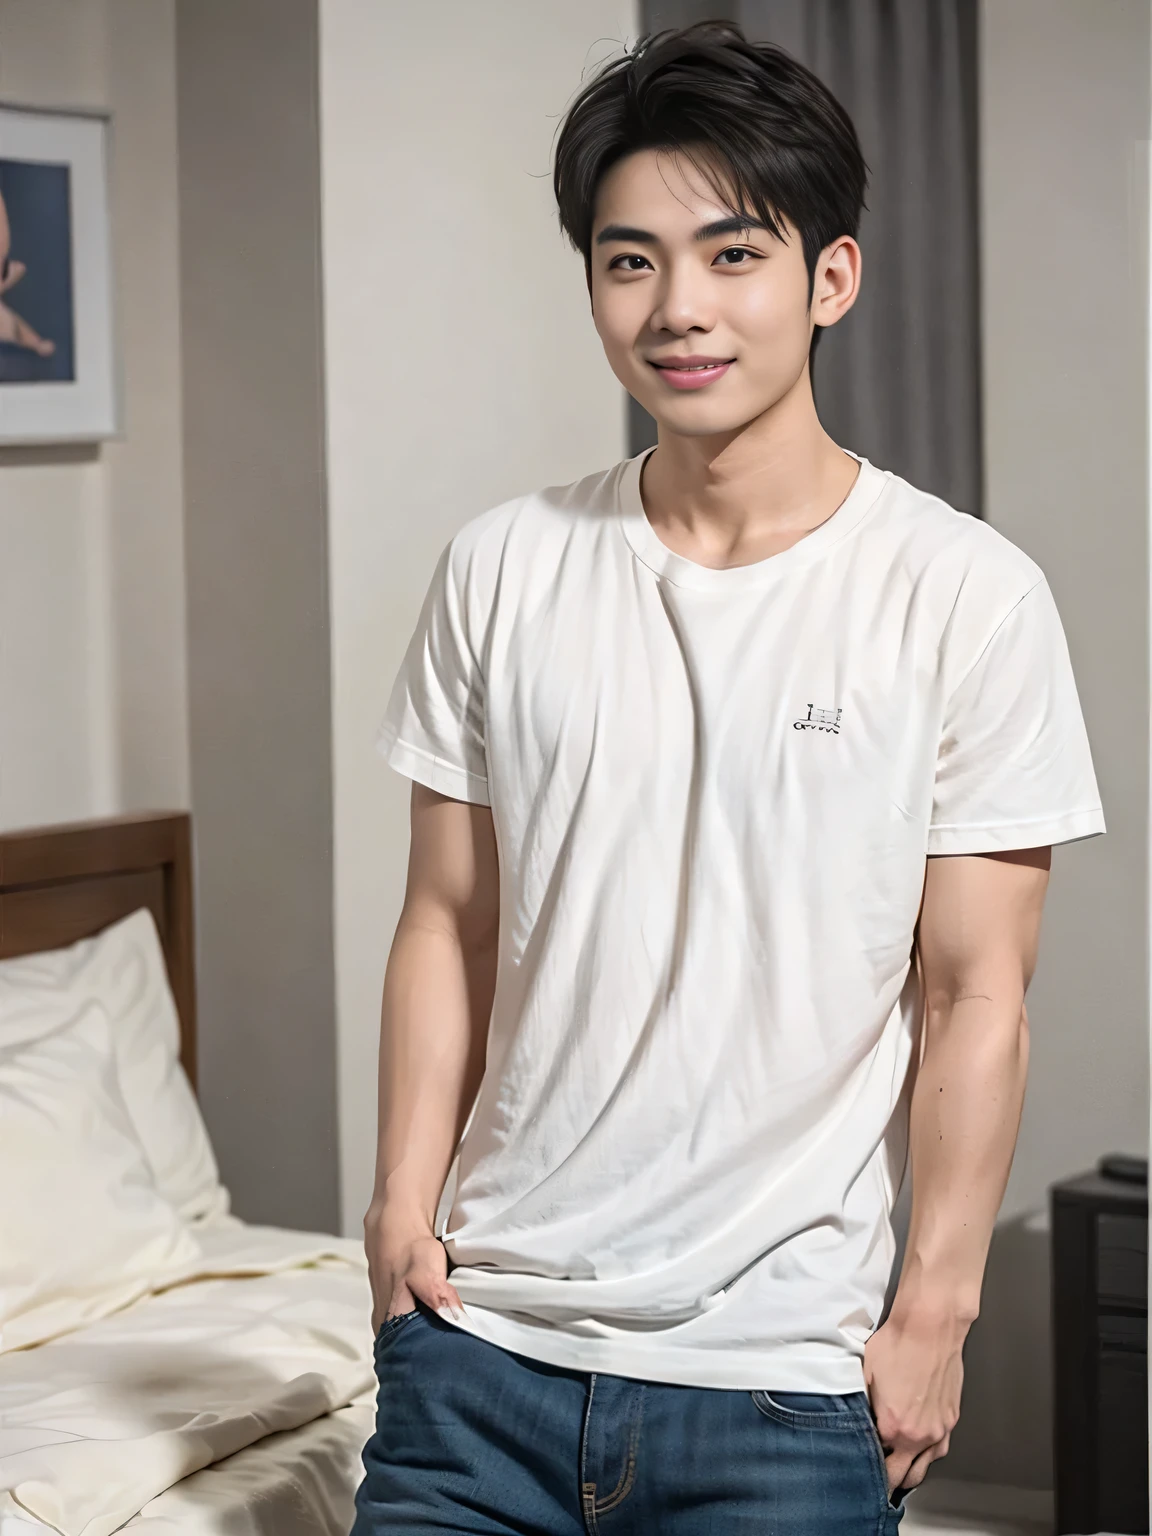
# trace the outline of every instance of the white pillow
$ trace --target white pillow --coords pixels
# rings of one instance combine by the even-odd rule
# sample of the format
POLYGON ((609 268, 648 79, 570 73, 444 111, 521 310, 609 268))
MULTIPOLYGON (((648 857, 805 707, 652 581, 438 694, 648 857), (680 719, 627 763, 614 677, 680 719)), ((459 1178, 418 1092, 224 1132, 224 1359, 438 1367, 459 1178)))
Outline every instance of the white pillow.
POLYGON ((97 1005, 107 1017, 122 1097, 158 1189, 186 1221, 208 1220, 228 1212, 229 1198, 220 1181, 211 1145, 193 1093, 179 1061, 179 1022, 152 913, 142 908, 93 937, 70 946, 0 962, 0 1048, 45 1036, 97 1005))
POLYGON ((113 1312, 184 1271, 199 1259, 199 1247, 169 1202, 158 1191, 120 1095, 108 1019, 99 1005, 90 1005, 62 1027, 32 1039, 0 1041, 0 1307, 0 1353, 39 1343, 113 1312))

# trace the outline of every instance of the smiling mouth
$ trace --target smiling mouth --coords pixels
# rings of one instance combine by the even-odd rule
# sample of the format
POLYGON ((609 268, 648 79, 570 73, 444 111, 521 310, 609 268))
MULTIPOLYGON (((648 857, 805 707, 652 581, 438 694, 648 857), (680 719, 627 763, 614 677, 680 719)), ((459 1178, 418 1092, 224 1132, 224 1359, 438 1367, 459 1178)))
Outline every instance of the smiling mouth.
POLYGON ((683 372, 693 372, 702 371, 730 364, 736 360, 729 357, 729 359, 715 359, 704 362, 684 363, 674 362, 654 362, 652 366, 664 370, 683 372))

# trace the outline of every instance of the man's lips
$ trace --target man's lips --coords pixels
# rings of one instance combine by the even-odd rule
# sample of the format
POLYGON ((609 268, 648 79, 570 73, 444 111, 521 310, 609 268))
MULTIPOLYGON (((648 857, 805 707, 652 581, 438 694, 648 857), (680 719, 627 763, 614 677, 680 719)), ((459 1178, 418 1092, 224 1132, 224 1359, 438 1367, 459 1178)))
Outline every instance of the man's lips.
POLYGON ((716 357, 699 355, 662 359, 650 359, 654 367, 665 369, 670 369, 678 371, 725 365, 734 362, 733 358, 716 357))
POLYGON ((678 390, 701 389, 724 375, 735 359, 693 355, 689 356, 649 361, 661 374, 666 383, 678 390))

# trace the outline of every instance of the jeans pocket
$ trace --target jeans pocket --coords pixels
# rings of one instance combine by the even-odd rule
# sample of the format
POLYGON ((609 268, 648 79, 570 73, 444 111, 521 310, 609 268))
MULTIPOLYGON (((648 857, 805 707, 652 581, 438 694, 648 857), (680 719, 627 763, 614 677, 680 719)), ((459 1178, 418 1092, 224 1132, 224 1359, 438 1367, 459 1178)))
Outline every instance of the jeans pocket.
POLYGON ((838 1394, 820 1394, 759 1390, 753 1390, 750 1396, 758 1410, 768 1418, 782 1425, 798 1429, 814 1429, 838 1432, 858 1432, 868 1416, 867 1400, 864 1393, 838 1394))
POLYGON ((420 1315, 419 1306, 405 1313, 392 1315, 385 1318, 375 1336, 373 1346, 374 1358, 378 1361, 382 1350, 395 1336, 403 1326, 420 1315))

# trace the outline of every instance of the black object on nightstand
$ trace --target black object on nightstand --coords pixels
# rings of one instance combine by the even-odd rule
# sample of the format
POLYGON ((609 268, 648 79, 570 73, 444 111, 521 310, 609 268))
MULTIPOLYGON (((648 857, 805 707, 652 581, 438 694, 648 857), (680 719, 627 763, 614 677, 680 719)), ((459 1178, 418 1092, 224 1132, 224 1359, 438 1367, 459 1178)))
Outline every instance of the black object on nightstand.
POLYGON ((1060 1182, 1051 1188, 1053 1337, 1054 1353, 1056 1529, 1060 1536, 1089 1536, 1095 1532, 1145 1533, 1149 1531, 1148 1475, 1147 1278, 1148 1189, 1146 1160, 1104 1157, 1097 1171, 1060 1182))

